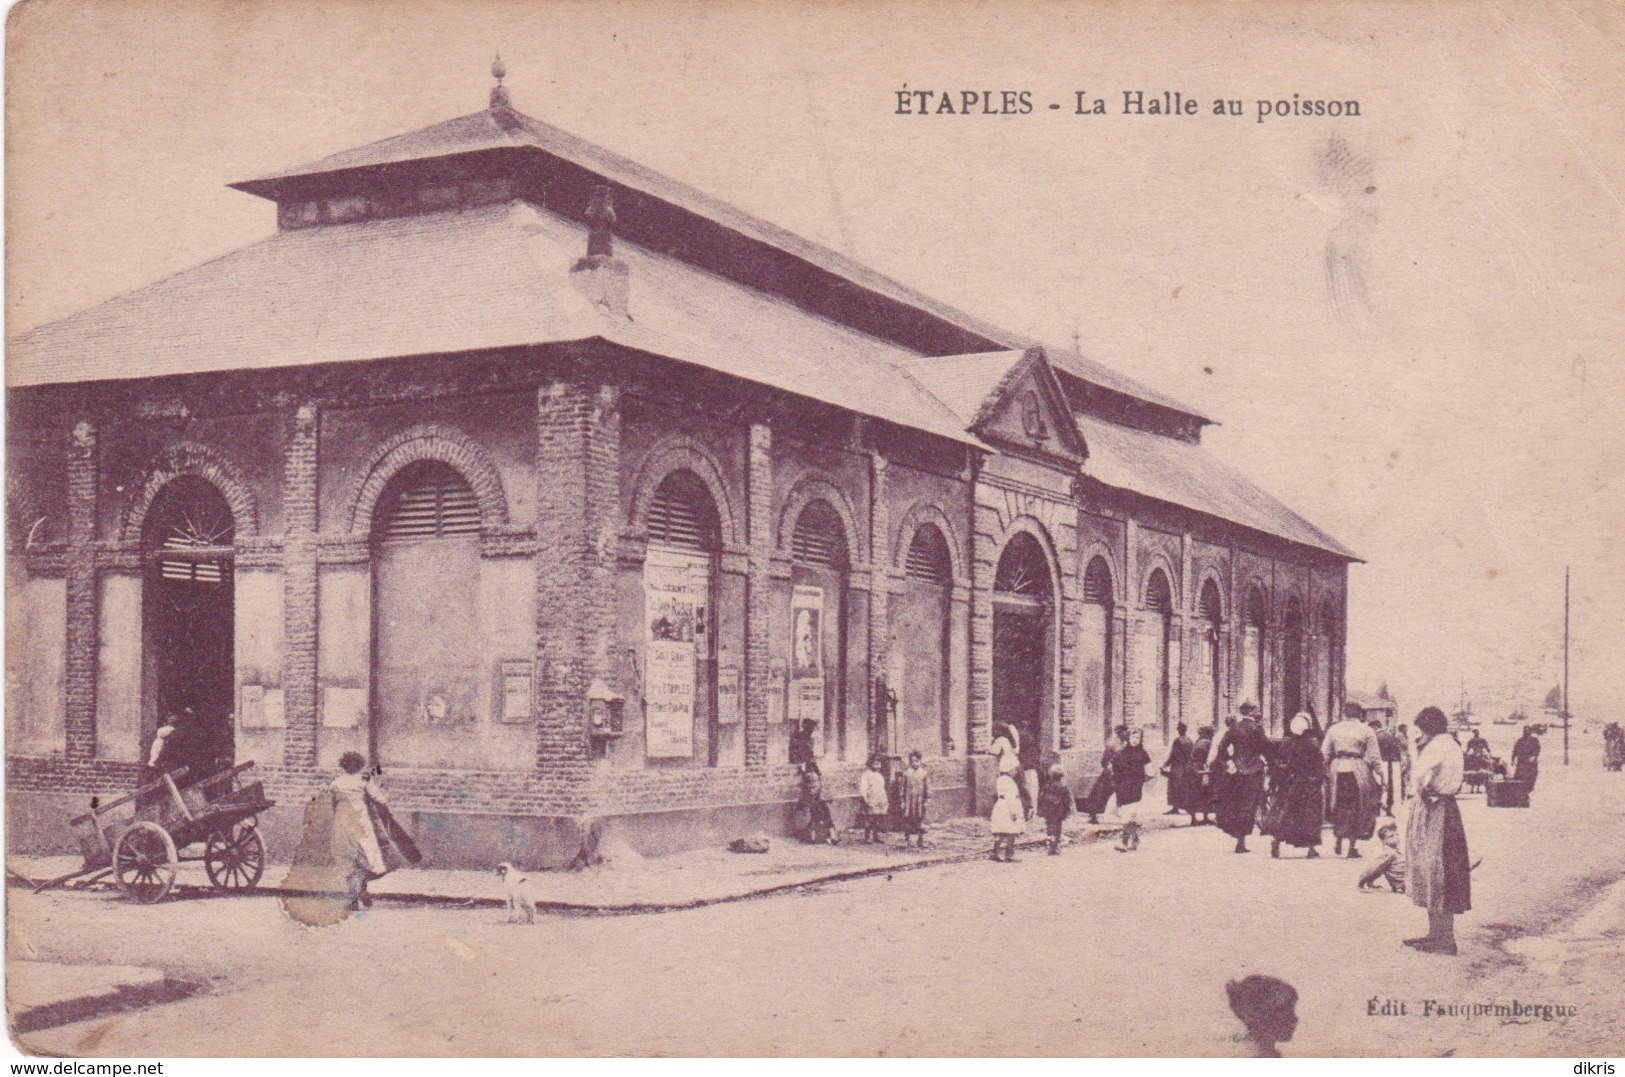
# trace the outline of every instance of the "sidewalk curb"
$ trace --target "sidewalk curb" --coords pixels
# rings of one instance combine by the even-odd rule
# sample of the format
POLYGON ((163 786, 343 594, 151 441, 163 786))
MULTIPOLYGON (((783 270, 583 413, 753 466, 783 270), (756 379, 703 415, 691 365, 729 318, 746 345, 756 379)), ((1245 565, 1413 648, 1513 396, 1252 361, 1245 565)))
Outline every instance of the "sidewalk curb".
MULTIPOLYGON (((684 911, 766 897, 878 876, 983 860, 989 855, 985 851, 953 853, 903 862, 848 869, 819 876, 728 893, 671 902, 576 902, 552 900, 534 900, 535 909, 555 914, 586 917, 641 915, 684 911)), ((502 908, 507 904, 504 898, 408 891, 373 893, 374 902, 465 908, 502 908)), ((222 894, 209 887, 179 884, 174 891, 185 896, 238 897, 342 897, 318 891, 290 890, 269 886, 244 893, 222 894)), ((1122 828, 1118 823, 1093 824, 1089 830, 1068 837, 1067 845, 1091 845, 1116 836, 1122 828)), ((1187 829, 1160 816, 1141 822, 1145 831, 1187 829)), ((1026 836, 1017 842, 1017 848, 1030 850, 1044 847, 1049 839, 1042 836, 1026 836)))
MULTIPOLYGON (((987 852, 957 853, 901 863, 860 868, 738 892, 675 902, 589 903, 539 900, 533 901, 537 910, 572 916, 620 916, 676 912, 760 898, 849 881, 987 859, 987 852)), ((505 899, 472 897, 462 898, 439 894, 390 893, 374 895, 374 900, 479 908, 500 908, 506 905, 505 899)), ((1122 828, 1117 824, 1097 824, 1094 829, 1069 840, 1070 845, 1088 845, 1116 835, 1122 828)), ((1048 838, 1035 835, 1018 841, 1017 847, 1030 850, 1046 846, 1048 838)), ((1150 821, 1142 824, 1145 830, 1177 829, 1173 823, 1150 821)))

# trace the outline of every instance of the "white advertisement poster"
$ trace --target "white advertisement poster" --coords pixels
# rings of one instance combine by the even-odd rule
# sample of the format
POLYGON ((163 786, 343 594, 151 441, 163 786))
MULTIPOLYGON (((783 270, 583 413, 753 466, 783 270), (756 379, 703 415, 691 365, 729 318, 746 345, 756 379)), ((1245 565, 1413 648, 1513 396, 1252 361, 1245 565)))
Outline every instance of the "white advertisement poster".
POLYGON ((693 753, 693 722, 696 676, 696 631, 704 606, 704 590, 697 586, 693 558, 651 548, 645 561, 644 576, 646 619, 646 755, 652 758, 692 757, 693 753))
POLYGON ((797 585, 792 590, 791 626, 792 660, 788 719, 796 723, 809 719, 821 723, 824 717, 824 684, 822 664, 822 639, 823 589, 817 586, 797 585))

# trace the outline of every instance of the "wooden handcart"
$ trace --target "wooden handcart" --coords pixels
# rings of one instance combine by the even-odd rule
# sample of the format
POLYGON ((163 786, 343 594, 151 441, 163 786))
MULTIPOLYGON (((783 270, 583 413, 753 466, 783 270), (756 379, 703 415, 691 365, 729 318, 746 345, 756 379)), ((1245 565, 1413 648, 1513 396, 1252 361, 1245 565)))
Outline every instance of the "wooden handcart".
POLYGON ((187 776, 187 767, 168 773, 128 794, 69 821, 85 859, 81 869, 36 886, 37 893, 78 879, 83 886, 112 874, 126 895, 145 905, 160 901, 172 891, 180 862, 202 862, 213 888, 225 892, 254 890, 263 875, 266 861, 264 845, 256 827, 257 815, 275 804, 266 798, 262 782, 253 779, 254 762, 250 761, 198 781, 181 784, 187 776), (201 851, 186 855, 186 850, 201 845, 201 851))

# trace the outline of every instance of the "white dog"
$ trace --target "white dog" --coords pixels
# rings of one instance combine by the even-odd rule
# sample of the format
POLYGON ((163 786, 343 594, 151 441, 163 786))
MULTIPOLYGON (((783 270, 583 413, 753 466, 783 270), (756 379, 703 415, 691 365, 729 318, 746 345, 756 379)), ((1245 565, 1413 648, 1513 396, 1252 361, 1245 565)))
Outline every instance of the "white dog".
POLYGON ((495 870, 504 883, 505 893, 509 913, 508 922, 517 923, 522 915, 525 923, 534 924, 536 912, 534 904, 527 892, 528 877, 520 872, 509 862, 502 862, 495 870))

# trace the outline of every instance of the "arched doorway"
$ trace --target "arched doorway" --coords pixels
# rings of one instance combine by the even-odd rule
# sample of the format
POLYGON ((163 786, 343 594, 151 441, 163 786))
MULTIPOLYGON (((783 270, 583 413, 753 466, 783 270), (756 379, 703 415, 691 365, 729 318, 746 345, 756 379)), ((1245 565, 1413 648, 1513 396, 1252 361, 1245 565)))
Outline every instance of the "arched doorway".
POLYGON ((477 682, 481 665, 477 611, 480 563, 478 498, 462 475, 441 461, 420 461, 401 469, 386 485, 373 518, 372 553, 374 597, 373 680, 369 747, 375 760, 384 765, 457 767, 465 765, 472 748, 477 682))
POLYGON ((1154 706, 1153 715, 1165 741, 1169 740, 1172 711, 1176 709, 1172 699, 1171 682, 1172 665, 1171 654, 1172 617, 1174 608, 1171 586, 1166 574, 1159 568, 1153 571, 1147 584, 1145 603, 1149 619, 1145 638, 1148 655, 1146 674, 1152 685, 1154 706))
POLYGON ((1007 543, 996 568, 993 599, 992 721, 1014 726, 1020 732, 1022 764, 1028 770, 1040 766, 1044 752, 1053 746, 1053 616, 1054 594, 1052 577, 1043 548, 1031 534, 1019 533, 1007 543))
POLYGON ((1199 604, 1203 634, 1201 655, 1203 682, 1210 694, 1209 706, 1199 711, 1216 731, 1221 727, 1223 702, 1222 651, 1221 647, 1222 625, 1222 610, 1220 594, 1215 582, 1210 579, 1203 586, 1199 604))
POLYGON ((228 502, 216 487, 202 478, 183 474, 161 488, 146 515, 142 532, 144 572, 143 623, 145 677, 153 729, 165 717, 191 712, 193 725, 171 750, 176 764, 187 766, 195 778, 229 767, 234 758, 234 522, 228 502))
POLYGON ((1081 668, 1081 701, 1083 722, 1101 729, 1104 744, 1111 742, 1111 710, 1114 661, 1114 587, 1110 569, 1104 557, 1096 556, 1090 562, 1084 574, 1079 643, 1079 660, 1081 668))
POLYGON ((662 691, 648 693, 645 754, 649 758, 704 759, 708 765, 718 765, 720 741, 716 700, 716 560, 720 550, 720 518, 710 491, 692 471, 678 470, 665 477, 655 491, 647 516, 648 547, 644 567, 645 622, 647 626, 645 664, 652 682, 658 676, 662 691))
POLYGON ((1279 723, 1284 727, 1290 718, 1303 710, 1306 699, 1304 692, 1304 622, 1301 604, 1295 597, 1288 600, 1283 618, 1282 631, 1282 655, 1283 659, 1282 686, 1282 710, 1279 723))

